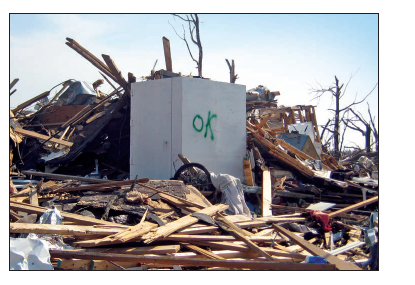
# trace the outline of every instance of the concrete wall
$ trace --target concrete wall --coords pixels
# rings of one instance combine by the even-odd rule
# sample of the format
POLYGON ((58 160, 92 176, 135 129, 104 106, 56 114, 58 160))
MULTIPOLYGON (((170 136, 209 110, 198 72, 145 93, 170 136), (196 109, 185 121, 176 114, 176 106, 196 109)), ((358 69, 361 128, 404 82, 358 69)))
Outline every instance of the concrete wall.
POLYGON ((132 180, 137 174, 141 177, 148 177, 152 179, 167 179, 173 176, 181 163, 176 154, 181 153, 194 162, 200 163, 210 170, 216 173, 225 173, 243 179, 243 158, 245 154, 246 133, 245 129, 246 119, 245 86, 207 80, 180 77, 180 78, 165 79, 132 84, 131 133, 131 155, 130 176, 132 180))

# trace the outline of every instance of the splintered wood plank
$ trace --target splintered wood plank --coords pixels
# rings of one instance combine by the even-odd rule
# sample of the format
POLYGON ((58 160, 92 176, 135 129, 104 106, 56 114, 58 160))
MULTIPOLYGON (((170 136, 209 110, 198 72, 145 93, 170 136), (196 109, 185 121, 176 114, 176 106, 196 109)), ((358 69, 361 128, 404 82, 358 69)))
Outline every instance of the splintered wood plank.
POLYGON ((104 260, 116 262, 138 262, 146 264, 160 264, 169 265, 194 266, 215 267, 238 268, 246 268, 262 270, 270 269, 271 270, 334 270, 335 266, 328 264, 297 263, 289 262, 260 261, 240 260, 203 259, 197 258, 180 258, 174 257, 152 256, 125 254, 85 253, 80 253, 73 250, 65 249, 67 250, 49 249, 52 258, 78 259, 91 260, 104 260))
POLYGON ((25 136, 32 137, 38 139, 44 140, 48 140, 55 143, 62 144, 62 145, 71 147, 73 144, 73 143, 48 136, 36 133, 36 132, 31 131, 20 128, 15 128, 14 130, 15 132, 25 136))
MULTIPOLYGON (((192 215, 188 215, 156 229, 154 232, 151 232, 143 236, 144 243, 150 243, 158 238, 162 237, 166 237, 174 232, 187 227, 198 222, 200 220, 192 215)), ((205 208, 195 213, 206 214, 211 216, 219 212, 227 209, 230 206, 228 205, 219 204, 217 205, 205 208)))
POLYGON ((262 194, 262 215, 263 217, 267 217, 272 216, 271 204, 272 202, 272 196, 271 177, 270 172, 268 169, 263 171, 263 175, 262 194))
POLYGON ((147 208, 141 219, 141 221, 136 225, 118 233, 114 235, 107 237, 115 241, 126 242, 136 237, 141 235, 141 231, 144 227, 144 222, 148 212, 148 208, 147 208))
POLYGON ((42 113, 37 113, 35 119, 38 120, 41 124, 45 125, 50 124, 54 124, 61 125, 72 118, 79 112, 85 108, 90 105, 67 105, 59 106, 49 105, 51 106, 44 107, 42 113))
POLYGON ((289 238, 307 251, 314 255, 322 257, 326 259, 330 264, 334 264, 338 270, 361 270, 359 267, 351 263, 347 263, 341 260, 327 252, 310 243, 302 238, 297 236, 289 231, 285 229, 280 226, 273 224, 273 226, 276 230, 289 238))
POLYGON ((378 196, 376 196, 371 198, 355 204, 342 209, 328 214, 330 218, 333 218, 340 215, 351 211, 359 208, 373 203, 377 201, 378 201, 378 196))
MULTIPOLYGON (((106 245, 110 245, 123 243, 124 242, 120 239, 116 239, 112 238, 114 236, 108 236, 106 237, 98 239, 74 242, 74 246, 75 245, 83 247, 93 247, 106 245)), ((143 235, 148 233, 153 229, 157 228, 157 226, 159 225, 148 222, 144 222, 142 228, 138 229, 137 229, 131 234, 134 234, 135 238, 141 237, 143 235)))
MULTIPOLYGON (((60 211, 61 214, 65 221, 75 222, 82 225, 110 225, 121 226, 118 224, 114 223, 85 216, 77 214, 64 212, 65 211, 60 211)), ((38 214, 40 217, 48 208, 38 206, 34 206, 29 204, 17 202, 10 201, 9 205, 11 210, 20 211, 25 212, 31 214, 31 213, 38 214)))
POLYGON ((202 255, 212 259, 226 259, 213 253, 203 249, 197 246, 189 244, 183 243, 182 243, 184 246, 194 252, 202 255))
MULTIPOLYGON (((173 234, 169 236, 162 239, 164 240, 175 241, 179 241, 186 242, 190 243, 194 241, 234 241, 239 240, 233 236, 229 235, 230 236, 222 235, 187 235, 177 234, 173 234)), ((257 242, 272 242, 275 238, 271 236, 256 236, 252 235, 254 236, 248 236, 247 238, 252 241, 257 242)), ((280 240, 281 239, 276 239, 276 241, 280 240)))
POLYGON ((123 270, 123 268, 140 267, 140 262, 118 262, 114 264, 108 261, 103 261, 99 260, 95 261, 93 260, 71 259, 59 259, 56 268, 64 269, 69 270, 123 270))
POLYGON ((144 246, 136 247, 104 248, 98 248, 78 249, 74 249, 80 252, 92 253, 95 252, 106 253, 129 254, 135 254, 139 255, 146 254, 168 254, 177 253, 180 249, 180 245, 162 245, 160 246, 144 246))
MULTIPOLYGON (((99 191, 108 190, 105 188, 112 187, 117 187, 126 185, 130 185, 135 181, 133 180, 127 180, 123 181, 118 181, 89 185, 74 187, 61 188, 57 190, 53 191, 53 193, 65 192, 82 191, 87 191, 91 190, 95 191, 99 191)), ((136 181, 138 182, 142 182, 144 183, 149 181, 149 179, 147 178, 141 178, 136 181)))
MULTIPOLYGON (((192 244, 196 244, 224 250, 228 250, 244 252, 253 254, 256 256, 260 256, 259 254, 251 250, 246 244, 233 242, 227 242, 205 241, 192 241, 192 244)), ((285 248, 281 249, 276 249, 268 247, 260 247, 260 249, 272 256, 275 256, 291 258, 296 261, 304 261, 307 255, 302 254, 298 253, 294 253, 286 251, 285 248)))
POLYGON ((172 66, 172 62, 170 46, 170 41, 165 37, 162 38, 163 42, 163 46, 165 58, 166 68, 167 71, 173 72, 172 66))
POLYGON ((97 228, 92 226, 62 225, 40 224, 16 223, 10 223, 10 233, 24 233, 47 234, 69 235, 78 236, 101 235, 108 235, 120 232, 123 229, 119 228, 97 228))
POLYGON ((117 80, 117 83, 123 87, 126 93, 127 91, 129 95, 130 93, 130 89, 125 79, 122 75, 121 72, 115 64, 114 62, 109 55, 102 54, 102 56, 109 69, 110 70, 112 75, 114 75, 117 80))
POLYGON ((14 114, 15 113, 23 109, 40 100, 48 96, 51 93, 48 91, 46 91, 35 97, 19 105, 14 109, 12 110, 14 114))
POLYGON ((31 189, 30 191, 29 198, 30 204, 35 206, 39 206, 38 193, 36 187, 35 189, 31 189))
POLYGON ((70 180, 70 179, 84 182, 93 183, 104 183, 113 182, 115 181, 104 179, 100 179, 83 177, 77 176, 65 175, 61 174, 47 173, 35 171, 23 170, 22 173, 26 175, 41 177, 45 177, 56 180, 70 180))
MULTIPOLYGON (((247 251, 225 250, 213 250, 212 253, 216 255, 226 259, 233 258, 256 259, 260 258, 263 259, 256 253, 251 251, 247 251)), ((274 261, 285 262, 299 262, 304 261, 305 257, 304 255, 300 258, 285 257, 275 256, 273 254, 273 257, 274 261)), ((197 253, 191 252, 182 252, 178 253, 173 253, 172 256, 179 258, 187 257, 202 258, 203 258, 203 255, 197 253)))
MULTIPOLYGON (((303 217, 295 218, 289 218, 267 217, 265 218, 260 218, 253 221, 239 222, 235 222, 236 225, 240 228, 262 227, 272 223, 295 222, 304 222, 308 219, 303 217)), ((216 226, 199 226, 197 227, 190 227, 179 232, 181 234, 197 234, 211 232, 216 230, 219 228, 216 226)))
POLYGON ((266 258, 267 260, 272 261, 273 259, 271 256, 260 248, 253 242, 244 235, 241 229, 237 228, 234 224, 228 221, 225 218, 221 217, 216 219, 217 224, 224 230, 227 231, 237 239, 242 241, 252 250, 262 256, 266 258))
POLYGON ((11 90, 19 80, 20 79, 16 78, 10 83, 10 87, 9 90, 11 90))
POLYGON ((248 186, 254 186, 254 181, 251 168, 250 160, 249 159, 245 159, 244 162, 243 166, 245 179, 248 186))

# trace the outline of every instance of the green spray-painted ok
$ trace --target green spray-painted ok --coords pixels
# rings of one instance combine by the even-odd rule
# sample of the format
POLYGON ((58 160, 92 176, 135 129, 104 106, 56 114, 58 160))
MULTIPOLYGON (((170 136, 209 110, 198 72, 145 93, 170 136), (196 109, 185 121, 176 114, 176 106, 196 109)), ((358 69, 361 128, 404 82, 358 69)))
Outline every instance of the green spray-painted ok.
POLYGON ((202 131, 204 127, 206 128, 204 136, 205 138, 207 137, 208 129, 210 129, 211 135, 210 137, 213 142, 214 138, 214 135, 211 126, 211 121, 213 118, 217 118, 217 115, 215 114, 211 115, 211 114, 210 110, 208 113, 208 117, 206 125, 204 126, 204 122, 202 117, 199 114, 194 117, 193 122, 193 127, 197 132, 201 132, 202 131), (195 123, 198 118, 201 122, 201 124, 200 128, 197 127, 195 123))
POLYGON ((208 130, 209 127, 211 134, 211 139, 213 142, 214 138, 214 135, 210 125, 211 119, 216 118, 218 117, 216 116, 218 115, 214 114, 211 116, 210 110, 208 113, 208 119, 206 125, 206 130, 204 136, 206 138, 208 130))

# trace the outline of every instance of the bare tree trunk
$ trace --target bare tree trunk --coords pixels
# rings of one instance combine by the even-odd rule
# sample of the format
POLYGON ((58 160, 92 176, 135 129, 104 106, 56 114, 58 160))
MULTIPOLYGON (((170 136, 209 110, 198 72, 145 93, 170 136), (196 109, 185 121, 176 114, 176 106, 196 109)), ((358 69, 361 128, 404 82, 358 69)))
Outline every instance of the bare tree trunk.
POLYGON ((370 140, 371 136, 371 129, 369 124, 366 124, 366 128, 365 143, 366 152, 369 153, 370 153, 371 149, 371 138, 370 140))
POLYGON ((340 92, 341 86, 340 88, 338 84, 339 82, 336 76, 335 77, 336 91, 335 96, 336 104, 335 115, 334 134, 334 156, 336 160, 339 160, 340 156, 339 143, 339 139, 340 119, 340 92))
POLYGON ((198 48, 199 53, 198 56, 198 61, 194 58, 186 38, 186 33, 184 27, 184 25, 182 25, 183 29, 183 37, 180 37, 174 27, 172 26, 178 37, 182 39, 185 43, 187 47, 189 53, 193 61, 197 64, 198 74, 199 77, 202 77, 203 55, 203 50, 200 38, 199 18, 197 14, 186 14, 186 19, 181 16, 177 14, 171 14, 176 17, 177 17, 186 22, 187 22, 189 31, 190 39, 198 48), (194 36, 193 32, 195 31, 196 29, 196 35, 194 36))

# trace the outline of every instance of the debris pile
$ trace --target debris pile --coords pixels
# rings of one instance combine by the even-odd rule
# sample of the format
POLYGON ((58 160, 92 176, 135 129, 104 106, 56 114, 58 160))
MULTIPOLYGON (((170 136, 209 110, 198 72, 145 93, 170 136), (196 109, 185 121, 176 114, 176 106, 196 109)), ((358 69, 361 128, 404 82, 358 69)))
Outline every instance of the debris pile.
MULTIPOLYGON (((10 269, 101 270, 357 270, 365 269, 378 270, 378 187, 376 163, 363 153, 338 162, 322 149, 314 106, 280 107, 275 97, 281 94, 260 85, 246 92, 246 129, 247 151, 243 162, 244 181, 227 174, 215 174, 204 167, 202 161, 192 162, 180 153, 179 158, 183 164, 170 180, 129 179, 130 131, 130 84, 137 80, 131 72, 126 81, 109 55, 103 55, 104 63, 75 41, 67 37, 66 44, 99 69, 103 77, 115 90, 105 95, 98 87, 104 82, 101 78, 91 85, 82 81, 68 80, 20 105, 10 111, 10 269), (46 243, 51 237, 59 241, 59 246, 46 243), (27 257, 38 254, 37 262, 28 262, 27 257), (16 254, 24 247, 25 257, 16 254), (28 112, 27 107, 35 105, 33 110, 28 112), (109 79, 121 86, 116 88, 109 79)), ((169 70, 152 71, 144 80, 153 80, 181 76, 171 71, 171 62, 169 70)), ((11 91, 18 80, 14 80, 9 87, 11 91)))

